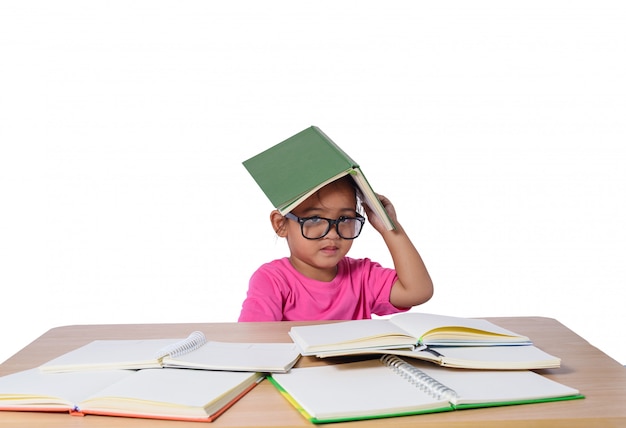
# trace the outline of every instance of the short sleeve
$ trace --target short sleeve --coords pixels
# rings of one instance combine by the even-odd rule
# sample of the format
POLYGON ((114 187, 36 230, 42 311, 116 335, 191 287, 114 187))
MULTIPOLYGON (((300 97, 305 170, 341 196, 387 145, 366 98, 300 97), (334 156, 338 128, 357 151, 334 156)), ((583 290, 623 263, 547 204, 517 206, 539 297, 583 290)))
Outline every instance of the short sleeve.
POLYGON ((282 321, 282 312, 282 295, 273 282, 264 271, 258 270, 250 278, 247 296, 243 303, 238 322, 282 321))

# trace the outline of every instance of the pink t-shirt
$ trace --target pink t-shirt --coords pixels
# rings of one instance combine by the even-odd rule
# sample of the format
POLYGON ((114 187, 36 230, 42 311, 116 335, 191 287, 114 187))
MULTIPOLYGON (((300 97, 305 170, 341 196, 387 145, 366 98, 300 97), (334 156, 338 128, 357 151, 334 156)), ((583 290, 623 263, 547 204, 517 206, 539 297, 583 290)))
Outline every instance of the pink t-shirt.
POLYGON ((395 270, 383 267, 379 264, 368 259, 354 259, 346 257, 339 262, 337 276, 330 282, 317 281, 304 276, 293 267, 287 258, 278 259, 261 266, 251 277, 247 297, 243 303, 239 321, 281 321, 370 319, 372 314, 385 315, 404 311, 408 309, 397 308, 390 303, 389 299, 392 286, 397 279, 395 270))

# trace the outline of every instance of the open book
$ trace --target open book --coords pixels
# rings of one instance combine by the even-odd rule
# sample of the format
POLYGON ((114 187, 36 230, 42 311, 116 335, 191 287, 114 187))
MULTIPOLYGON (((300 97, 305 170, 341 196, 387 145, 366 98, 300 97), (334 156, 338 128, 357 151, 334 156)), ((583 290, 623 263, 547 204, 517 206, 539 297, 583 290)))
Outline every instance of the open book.
POLYGON ((422 345, 414 349, 373 349, 351 350, 319 353, 315 356, 322 358, 361 355, 391 354, 431 362, 444 367, 471 369, 502 370, 541 369, 560 367, 561 359, 545 352, 533 345, 517 346, 461 346, 457 347, 447 346, 434 347, 422 345))
POLYGON ((166 419, 210 422, 215 419, 264 378, 261 373, 173 369, 109 370, 51 373, 43 373, 36 368, 0 377, 0 410, 21 411, 68 412, 73 415, 90 415, 119 416, 154 419, 166 419))
POLYGON ((417 367, 395 356, 387 355, 378 360, 372 360, 323 366, 296 368, 285 374, 274 374, 268 378, 290 402, 312 423, 336 422, 448 411, 471 408, 488 407, 583 398, 578 390, 558 383, 531 371, 462 371, 433 366, 428 368, 417 367))
POLYGON ((376 319, 354 320, 337 323, 300 326, 295 326, 290 329, 289 335, 298 346, 302 355, 315 355, 324 352, 369 349, 415 348, 419 345, 436 346, 481 346, 504 345, 531 345, 529 338, 500 327, 486 320, 410 312, 395 315, 386 319, 376 319))
POLYGON ((40 366, 43 372, 53 372, 83 370, 114 369, 134 369, 168 367, 203 369, 208 370, 249 371, 260 372, 286 372, 297 362, 300 355, 297 347, 292 343, 246 343, 207 341, 203 333, 194 331, 187 339, 109 340, 97 340, 60 356, 40 366))

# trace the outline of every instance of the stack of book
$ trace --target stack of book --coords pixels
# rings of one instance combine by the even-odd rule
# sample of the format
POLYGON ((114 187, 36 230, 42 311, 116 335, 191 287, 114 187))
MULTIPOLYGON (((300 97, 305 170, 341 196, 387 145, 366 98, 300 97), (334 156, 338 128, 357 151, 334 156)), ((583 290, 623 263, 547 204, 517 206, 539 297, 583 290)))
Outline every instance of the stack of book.
POLYGON ((289 334, 302 354, 322 358, 343 357, 328 365, 293 369, 287 374, 272 374, 269 379, 286 398, 310 421, 316 423, 336 422, 448 411, 462 409, 576 399, 584 397, 577 390, 553 381, 530 370, 560 367, 560 359, 545 352, 534 346, 529 338, 498 326, 486 320, 409 312, 383 319, 347 321, 335 323, 292 327, 289 334), (345 357, 375 355, 380 357, 363 361, 347 361, 345 357))
POLYGON ((293 327, 289 334, 298 347, 302 355, 324 358, 353 355, 382 354, 392 354, 430 362, 447 367, 474 369, 510 370, 555 368, 560 366, 560 359, 541 350, 533 345, 529 338, 507 330, 485 320, 412 312, 407 312, 383 319, 348 321, 332 324, 293 327))

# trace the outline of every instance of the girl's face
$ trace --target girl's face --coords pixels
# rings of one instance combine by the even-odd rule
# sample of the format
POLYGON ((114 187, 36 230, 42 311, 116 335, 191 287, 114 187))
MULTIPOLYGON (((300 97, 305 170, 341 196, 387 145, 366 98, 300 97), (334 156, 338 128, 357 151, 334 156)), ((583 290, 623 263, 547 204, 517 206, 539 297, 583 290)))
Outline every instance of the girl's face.
MULTIPOLYGON (((347 254, 352 245, 352 240, 347 240, 340 237, 335 226, 331 227, 327 235, 317 240, 310 240, 303 237, 301 231, 301 225, 296 221, 285 218, 285 237, 291 252, 290 261, 296 270, 309 278, 329 282, 336 276, 338 262, 347 254)), ((300 218, 316 216, 332 219, 336 219, 342 216, 356 217, 356 197, 354 187, 345 180, 339 180, 326 186, 299 205, 292 213, 300 218)))

